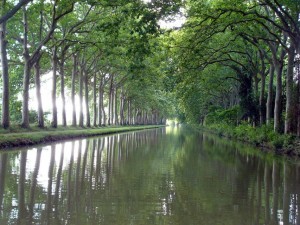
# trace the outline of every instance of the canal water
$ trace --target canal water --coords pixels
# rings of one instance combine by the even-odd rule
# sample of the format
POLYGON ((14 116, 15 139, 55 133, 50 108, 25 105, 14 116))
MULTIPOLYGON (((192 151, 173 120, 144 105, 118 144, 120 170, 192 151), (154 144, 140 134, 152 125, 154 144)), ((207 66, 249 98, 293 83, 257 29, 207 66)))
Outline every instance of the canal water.
POLYGON ((300 224, 300 163, 262 153, 248 146, 234 142, 209 134, 178 127, 165 128, 119 134, 65 142, 0 153, 0 224, 6 225, 15 224, 92 225, 225 225, 300 224))

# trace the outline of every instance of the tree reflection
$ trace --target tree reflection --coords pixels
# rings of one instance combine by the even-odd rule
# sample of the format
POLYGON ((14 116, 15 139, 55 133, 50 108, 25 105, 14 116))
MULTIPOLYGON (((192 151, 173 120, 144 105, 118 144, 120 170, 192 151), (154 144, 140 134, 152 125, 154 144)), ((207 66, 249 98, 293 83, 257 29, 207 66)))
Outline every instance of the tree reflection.
POLYGON ((0 210, 2 215, 3 205, 3 199, 5 187, 5 185, 6 172, 7 158, 8 158, 7 153, 0 153, 0 210))
POLYGON ((54 203, 55 211, 59 210, 58 209, 58 205, 60 193, 59 192, 61 188, 62 172, 63 167, 64 157, 65 144, 63 143, 62 142, 61 153, 59 162, 58 173, 57 171, 56 185, 55 190, 54 203))
POLYGON ((2 209, 9 213, 2 213, 0 223, 13 224, 158 224, 199 224, 212 225, 216 224, 249 225, 300 224, 299 213, 300 171, 298 166, 285 161, 254 153, 251 149, 243 145, 206 134, 188 131, 180 132, 173 130, 157 129, 150 131, 129 133, 63 143, 33 150, 18 152, 19 159, 8 154, 0 154, 0 201, 2 209), (12 168, 10 175, 6 172, 9 164, 12 168), (16 218, 12 219, 15 212, 16 218))
POLYGON ((278 213, 277 215, 278 210, 279 192, 279 184, 280 174, 278 162, 277 164, 275 160, 273 160, 273 168, 272 175, 273 183, 272 181, 273 197, 273 201, 272 218, 272 223, 274 224, 278 224, 278 213))
POLYGON ((34 211, 35 200, 37 183, 37 177, 39 172, 40 166, 41 156, 42 152, 42 148, 38 148, 36 153, 36 157, 34 169, 31 179, 30 193, 29 208, 29 216, 32 221, 33 221, 34 211))
POLYGON ((68 216, 71 212, 71 206, 73 198, 72 193, 72 180, 73 170, 74 158, 74 154, 75 142, 74 141, 72 142, 71 151, 70 160, 68 169, 68 173, 67 190, 67 208, 68 216))
POLYGON ((25 189, 26 169, 27 155, 27 151, 22 151, 20 155, 20 168, 18 184, 18 223, 21 224, 25 224, 26 216, 25 196, 25 189))

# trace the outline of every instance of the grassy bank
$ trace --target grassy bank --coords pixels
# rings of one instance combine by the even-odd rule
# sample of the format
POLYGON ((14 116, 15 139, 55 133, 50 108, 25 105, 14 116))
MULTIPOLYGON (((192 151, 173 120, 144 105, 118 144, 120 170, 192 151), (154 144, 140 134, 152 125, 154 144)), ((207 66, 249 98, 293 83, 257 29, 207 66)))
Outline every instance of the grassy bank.
POLYGON ((277 154, 287 155, 291 156, 300 157, 300 141, 297 137, 290 135, 279 134, 273 131, 273 128, 270 126, 254 127, 248 124, 242 124, 238 126, 233 126, 223 123, 225 124, 219 123, 221 124, 211 124, 202 128, 215 133, 219 135, 249 143, 262 148, 267 149, 276 153, 277 154))
POLYGON ((93 136, 110 134, 124 132, 162 127, 163 126, 157 125, 148 125, 146 126, 135 126, 111 127, 89 128, 81 128, 67 127, 69 128, 60 127, 55 129, 53 128, 46 128, 42 129, 35 127, 29 129, 25 129, 14 127, 9 130, 0 129, 0 149, 6 149, 12 147, 32 145, 51 142, 56 141, 93 136))

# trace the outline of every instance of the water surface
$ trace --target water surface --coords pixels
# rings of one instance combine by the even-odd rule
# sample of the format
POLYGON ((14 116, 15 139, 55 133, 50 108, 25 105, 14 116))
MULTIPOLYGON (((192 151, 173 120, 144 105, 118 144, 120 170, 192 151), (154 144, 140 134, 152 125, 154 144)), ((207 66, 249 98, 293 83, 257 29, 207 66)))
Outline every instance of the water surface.
POLYGON ((220 138, 216 136, 187 129, 167 127, 166 128, 72 141, 10 152, 0 152, 0 224, 51 224, 58 225, 69 224, 82 225, 86 224, 125 225, 167 225, 221 225, 300 224, 300 163, 287 161, 269 155, 261 154, 247 146, 220 138))

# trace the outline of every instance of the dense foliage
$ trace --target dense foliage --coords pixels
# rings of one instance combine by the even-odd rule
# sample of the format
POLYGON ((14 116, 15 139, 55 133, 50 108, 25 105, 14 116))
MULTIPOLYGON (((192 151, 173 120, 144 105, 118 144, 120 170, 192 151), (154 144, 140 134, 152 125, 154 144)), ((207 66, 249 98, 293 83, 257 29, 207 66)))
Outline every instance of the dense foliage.
POLYGON ((158 39, 161 32, 158 21, 179 11, 180 1, 83 1, 51 1, 37 0, 31 1, 21 0, 16 6, 14 1, 1 0, 0 17, 1 25, 0 29, 1 71, 1 92, 2 104, 0 108, 3 128, 9 128, 11 123, 18 123, 27 129, 31 123, 35 123, 40 127, 44 127, 48 119, 54 128, 61 123, 64 127, 68 124, 75 126, 91 126, 119 124, 152 124, 165 123, 167 117, 174 117, 172 101, 172 96, 164 90, 163 81, 163 76, 159 69, 161 45, 158 39), (51 99, 45 99, 44 88, 51 92, 51 99), (52 106, 50 112, 45 112, 45 108, 49 109, 49 102, 52 106), (68 112, 67 107, 72 107, 72 113, 68 112), (30 101, 34 96, 35 102, 30 101))
POLYGON ((276 132, 283 132, 287 134, 300 134, 300 91, 299 81, 300 75, 299 69, 300 59, 300 25, 299 21, 300 9, 300 1, 272 0, 256 0, 246 1, 242 0, 226 1, 219 0, 207 1, 198 1, 188 0, 185 5, 187 21, 181 29, 174 31, 169 35, 170 55, 175 62, 174 66, 176 85, 175 89, 179 100, 179 107, 183 113, 182 120, 193 123, 203 123, 207 126, 223 125, 235 126, 242 123, 250 127, 262 126, 266 124, 276 132))

